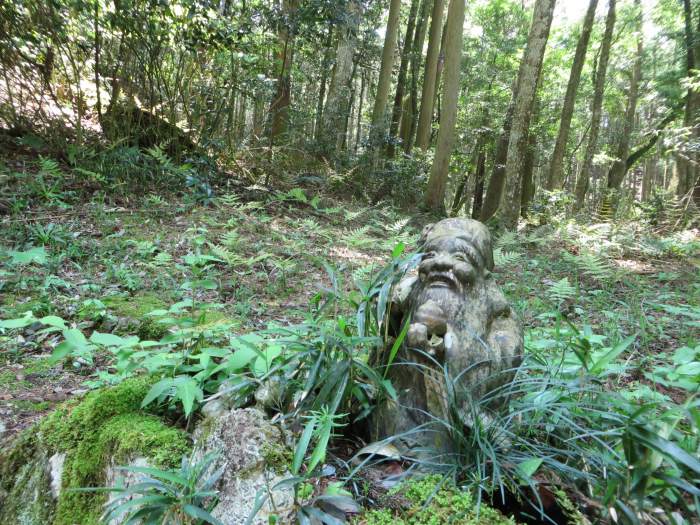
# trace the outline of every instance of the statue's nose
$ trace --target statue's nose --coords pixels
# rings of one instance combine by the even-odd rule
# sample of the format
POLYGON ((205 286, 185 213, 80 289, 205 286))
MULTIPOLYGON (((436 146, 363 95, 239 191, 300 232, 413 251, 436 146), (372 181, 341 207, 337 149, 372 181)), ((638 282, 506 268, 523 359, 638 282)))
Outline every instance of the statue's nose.
POLYGON ((448 254, 438 254, 428 259, 427 259, 421 263, 421 271, 425 272, 449 270, 454 266, 454 259, 448 254))

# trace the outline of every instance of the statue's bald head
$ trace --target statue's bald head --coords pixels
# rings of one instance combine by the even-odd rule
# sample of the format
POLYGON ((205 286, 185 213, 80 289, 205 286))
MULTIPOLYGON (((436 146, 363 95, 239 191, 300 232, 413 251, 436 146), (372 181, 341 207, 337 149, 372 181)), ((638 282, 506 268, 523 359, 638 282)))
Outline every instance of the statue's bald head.
POLYGON ((442 238, 452 238, 461 240, 466 242, 472 246, 476 255, 481 259, 479 262, 482 268, 487 270, 492 271, 494 267, 493 253, 490 233, 487 227, 482 223, 476 220, 463 218, 449 218, 427 226, 423 229, 420 241, 420 246, 422 248, 442 238))

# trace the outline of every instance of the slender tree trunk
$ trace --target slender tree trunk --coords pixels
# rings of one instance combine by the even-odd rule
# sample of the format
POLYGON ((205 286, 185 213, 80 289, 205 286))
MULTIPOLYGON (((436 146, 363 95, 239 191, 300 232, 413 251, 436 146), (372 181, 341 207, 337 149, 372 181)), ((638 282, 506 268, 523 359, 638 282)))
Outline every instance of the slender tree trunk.
POLYGON ((430 0, 422 0, 419 19, 416 28, 410 63, 411 78, 410 85, 410 95, 407 101, 402 116, 400 130, 400 137, 403 144, 404 152, 408 154, 411 151, 416 130, 418 109, 418 78, 420 74, 426 31, 429 16, 430 0))
POLYGON ((321 154, 327 157, 332 155, 338 151, 344 140, 346 118, 351 108, 350 104, 353 72, 353 59, 356 42, 356 37, 359 26, 361 14, 361 6, 358 0, 350 0, 347 5, 348 9, 345 24, 338 28, 338 37, 334 70, 329 88, 319 136, 319 143, 321 154))
POLYGON ((453 146, 460 84, 462 40, 465 9, 465 0, 451 0, 449 5, 446 44, 444 109, 441 116, 436 150, 430 176, 426 190, 425 204, 428 209, 444 214, 445 209, 444 202, 449 170, 449 162, 453 146))
POLYGON ((325 45, 323 61, 322 62, 321 83, 319 89, 315 119, 315 132, 314 137, 316 142, 322 141, 321 136, 323 111, 330 68, 331 61, 333 29, 332 25, 329 29, 325 45))
POLYGON ((486 152, 486 147, 483 147, 480 153, 477 163, 476 176, 472 209, 471 213, 471 217, 475 219, 479 219, 483 202, 483 198, 485 182, 486 152))
POLYGON ((504 225, 508 228, 515 228, 520 214, 521 196, 521 168, 523 164, 527 145, 527 132, 532 106, 534 101, 545 50, 545 46, 548 38, 554 11, 555 0, 536 0, 533 17, 527 44, 520 67, 518 85, 518 95, 516 100, 506 162, 505 175, 506 184, 500 206, 504 225))
POLYGON ((393 106, 389 133, 390 141, 387 150, 388 156, 393 157, 395 153, 395 140, 399 128, 399 124, 402 117, 402 112, 407 72, 410 57, 413 47, 413 43, 419 0, 412 0, 407 25, 406 33, 402 52, 393 106))
POLYGON ((607 187, 612 190, 619 190, 627 170, 626 162, 629 155, 630 141, 635 122, 636 111, 638 99, 639 85, 641 78, 641 66, 643 49, 642 32, 641 7, 640 0, 636 0, 635 5, 639 11, 637 27, 637 51, 630 84, 626 109, 622 133, 617 147, 616 158, 613 162, 608 174, 607 187))
POLYGON ((415 145, 424 150, 428 149, 432 124, 434 95, 436 88, 437 68, 440 49, 441 39, 442 20, 444 8, 444 0, 434 0, 427 53, 424 71, 424 75, 421 98, 420 112, 417 125, 415 145))
POLYGON ((480 219, 483 223, 492 217, 498 209, 505 183, 505 168, 509 141, 518 89, 518 81, 516 81, 513 90, 510 103, 506 112, 502 129, 496 143, 496 148, 494 156, 493 169, 483 206, 480 206, 480 219))
POLYGON ((592 174, 593 158, 596 153, 600 126, 602 107, 610 50, 613 36, 616 17, 615 8, 615 0, 608 0, 609 4, 605 28, 596 71, 594 86, 594 95, 591 105, 591 124, 588 141, 584 157, 583 165, 576 183, 576 196, 575 209, 580 210, 583 206, 592 174))
POLYGON ((348 149, 349 145, 349 141, 348 137, 352 138, 352 130, 350 129, 352 110, 354 103, 356 89, 355 88, 355 79, 358 63, 357 61, 353 61, 353 66, 349 82, 350 98, 348 105, 348 109, 344 117, 343 132, 336 146, 336 151, 340 152, 348 149))
POLYGON ((278 71, 276 91, 270 106, 270 115, 271 119, 269 135, 271 141, 286 132, 288 125, 288 110, 291 103, 291 71, 293 60, 293 36, 290 30, 289 19, 296 8, 298 0, 282 0, 282 12, 284 20, 280 22, 278 33, 279 48, 277 57, 278 71))
POLYGON ((367 72, 362 71, 361 76, 360 93, 358 103, 357 126, 356 130, 355 143, 354 149, 356 154, 358 150, 361 138, 362 113, 365 94, 367 72))
POLYGON ((552 156, 547 183, 547 189, 552 190, 561 188, 563 180, 563 162, 569 135, 576 97, 593 25, 598 0, 590 0, 589 5, 583 23, 580 36, 579 36, 562 109, 559 129, 555 146, 552 156))
MULTIPOLYGON (((699 25, 697 35, 693 31, 693 17, 691 0, 682 0, 684 9, 684 24, 686 48, 686 77, 693 78, 693 70, 698 67, 698 54, 700 46, 700 16, 698 21, 699 25)), ((698 156, 690 151, 685 151, 679 158, 679 183, 677 189, 677 196, 683 196, 692 188, 696 182, 698 170, 698 156)), ((700 135, 698 128, 697 113, 700 106, 700 92, 696 89, 689 89, 686 101, 683 126, 691 130, 691 136, 697 139, 700 135)))
POLYGON ((381 64, 376 94, 373 108, 371 129, 372 143, 372 147, 376 148, 384 138, 387 130, 387 104, 394 62, 394 58, 397 41, 401 0, 391 0, 385 37, 382 54, 381 64))
POLYGON ((537 142, 537 138, 536 133, 528 132, 528 138, 527 145, 522 172, 522 186, 520 214, 523 218, 527 217, 528 210, 535 193, 534 175, 535 157, 537 142))

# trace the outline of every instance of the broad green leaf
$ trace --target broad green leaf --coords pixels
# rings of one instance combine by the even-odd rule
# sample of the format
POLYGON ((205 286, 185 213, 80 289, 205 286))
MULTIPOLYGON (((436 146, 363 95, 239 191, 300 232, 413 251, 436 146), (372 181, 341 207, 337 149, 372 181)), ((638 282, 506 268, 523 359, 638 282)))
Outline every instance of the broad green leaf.
POLYGON ((675 372, 680 375, 700 375, 700 361, 695 361, 693 362, 687 363, 677 367, 675 372))
POLYGON ((124 338, 108 333, 101 333, 96 331, 91 334, 90 342, 104 346, 111 346, 128 347, 133 346, 139 342, 139 338, 135 336, 124 338))
POLYGON ((295 449, 292 466, 292 474, 299 474, 299 470, 304 459, 318 419, 315 416, 310 418, 306 425, 298 443, 295 449))
POLYGON ((174 380, 171 378, 164 378, 158 382, 153 385, 145 397, 141 404, 142 409, 147 406, 157 398, 161 396, 165 392, 170 389, 174 386, 174 380))
POLYGON ((591 374, 597 374, 603 372, 611 362, 612 362, 630 346, 634 341, 637 336, 634 335, 627 338, 614 347, 600 358, 596 360, 590 370, 591 374))
POLYGON ((32 314, 31 312, 27 312, 24 317, 20 318, 11 319, 5 320, 0 320, 0 328, 13 329, 24 328, 36 322, 36 318, 32 314))
POLYGON ((175 384, 178 397, 182 403, 186 416, 189 416, 193 409, 195 400, 201 400, 203 397, 203 393, 197 382, 192 378, 188 376, 180 376, 175 379, 175 384))
POLYGON ((210 513, 198 507, 194 506, 190 504, 185 504, 183 507, 184 512, 190 516, 197 519, 201 520, 212 525, 223 525, 223 523, 217 519, 213 517, 210 513))
POLYGON ((273 362, 282 352, 282 346, 277 344, 271 344, 263 351, 263 355, 258 357, 253 364, 253 371, 256 376, 262 376, 268 373, 273 362))
POLYGON ((47 254, 45 248, 42 246, 23 251, 9 251, 8 254, 11 258, 12 264, 19 265, 25 265, 33 263, 41 265, 45 264, 47 260, 47 254))
POLYGON ((50 315, 43 317, 38 321, 43 324, 57 328, 64 329, 66 328, 65 320, 57 316, 50 315))
POLYGON ((526 479, 531 478, 541 465, 543 461, 541 458, 532 458, 522 462, 518 464, 517 469, 522 476, 526 479))
POLYGON ((694 349, 686 346, 677 349, 674 354, 672 358, 674 364, 680 365, 684 364, 689 363, 695 360, 695 356, 699 353, 699 349, 697 348, 694 349))

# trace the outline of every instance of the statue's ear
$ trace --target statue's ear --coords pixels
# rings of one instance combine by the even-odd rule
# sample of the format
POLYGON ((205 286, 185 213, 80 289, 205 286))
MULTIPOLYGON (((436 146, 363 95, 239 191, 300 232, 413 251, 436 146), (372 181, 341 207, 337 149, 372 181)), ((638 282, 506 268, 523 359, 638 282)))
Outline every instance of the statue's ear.
POLYGON ((435 225, 435 223, 429 223, 423 228, 419 242, 420 245, 424 244, 427 239, 428 236, 432 230, 435 225))

